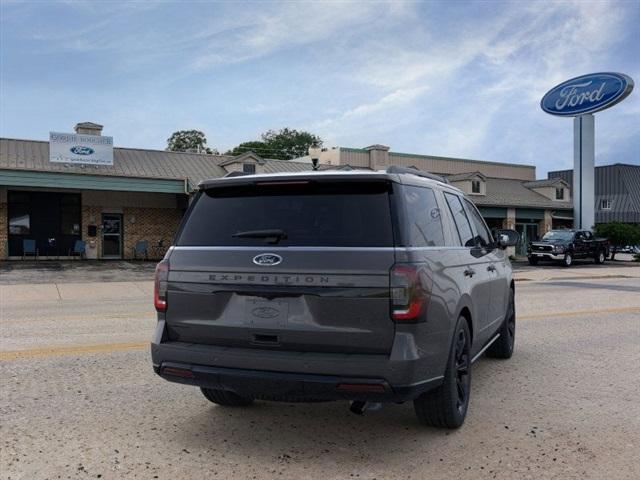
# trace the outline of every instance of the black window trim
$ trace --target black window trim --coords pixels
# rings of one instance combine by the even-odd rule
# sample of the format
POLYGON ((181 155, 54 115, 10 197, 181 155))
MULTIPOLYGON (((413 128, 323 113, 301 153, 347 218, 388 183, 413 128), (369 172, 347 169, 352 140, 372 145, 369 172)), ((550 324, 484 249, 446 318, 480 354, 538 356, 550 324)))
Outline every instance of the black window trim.
MULTIPOLYGON (((475 211, 478 215, 485 229, 488 236, 488 246, 493 245, 494 241, 491 231, 488 227, 482 215, 478 209, 473 202, 463 196, 463 204, 465 208, 471 211, 475 211)), ((471 222, 472 224, 472 231, 474 234, 474 239, 478 237, 480 232, 477 232, 475 226, 475 222, 471 222)))
POLYGON ((463 248, 471 248, 473 247, 468 247, 463 243, 459 227, 456 221, 455 215, 451 207, 451 205, 447 197, 450 196, 458 199, 465 215, 469 229, 473 235, 474 231, 465 209, 464 204, 461 200, 461 196, 451 192, 444 191, 443 193, 445 197, 445 202, 447 206, 452 219, 453 224, 459 240, 459 245, 463 248))

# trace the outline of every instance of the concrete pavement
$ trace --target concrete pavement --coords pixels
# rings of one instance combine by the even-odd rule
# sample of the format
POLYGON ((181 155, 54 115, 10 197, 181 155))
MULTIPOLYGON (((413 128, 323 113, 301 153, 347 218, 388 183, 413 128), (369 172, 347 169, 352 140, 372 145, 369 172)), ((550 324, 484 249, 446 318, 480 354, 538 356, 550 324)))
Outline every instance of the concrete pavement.
MULTIPOLYGON (((639 479, 637 452, 640 447, 640 374, 635 366, 640 360, 640 278, 631 266, 622 273, 601 271, 598 278, 578 267, 569 279, 546 272, 547 281, 518 281, 517 289, 518 331, 516 353, 510 361, 483 359, 473 366, 472 397, 466 425, 454 432, 425 428, 417 425, 411 404, 391 405, 360 418, 349 413, 345 402, 304 405, 257 402, 255 406, 240 410, 220 408, 207 402, 195 388, 167 383, 153 374, 147 347, 155 321, 151 298, 151 282, 120 282, 78 286, 62 282, 54 284, 59 294, 40 297, 20 296, 18 285, 1 285, 0 408, 1 420, 0 479, 87 478, 117 479, 121 478, 180 479, 218 478, 435 479, 453 478, 466 479, 639 479), (100 289, 102 297, 94 299, 92 288, 100 289)), ((49 284, 42 292, 53 292, 49 284)))

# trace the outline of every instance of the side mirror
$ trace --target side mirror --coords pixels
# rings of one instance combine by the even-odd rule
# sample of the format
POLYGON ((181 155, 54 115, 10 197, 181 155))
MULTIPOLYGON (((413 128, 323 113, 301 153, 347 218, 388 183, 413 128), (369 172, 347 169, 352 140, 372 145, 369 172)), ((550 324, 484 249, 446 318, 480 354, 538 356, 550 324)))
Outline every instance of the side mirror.
POLYGON ((520 235, 517 231, 508 229, 501 229, 496 231, 496 242, 497 246, 504 249, 504 248, 517 245, 520 241, 520 235))

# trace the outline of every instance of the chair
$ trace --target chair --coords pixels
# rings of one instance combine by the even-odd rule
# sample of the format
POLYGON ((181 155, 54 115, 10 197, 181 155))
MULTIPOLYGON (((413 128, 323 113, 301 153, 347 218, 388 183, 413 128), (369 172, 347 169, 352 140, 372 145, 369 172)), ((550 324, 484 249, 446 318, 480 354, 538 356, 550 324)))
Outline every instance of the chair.
POLYGON ((134 259, 137 259, 139 255, 144 257, 144 259, 148 260, 148 241, 146 240, 140 240, 136 242, 136 243, 133 250, 134 250, 134 259))
POLYGON ((81 261, 83 257, 86 259, 86 244, 84 241, 80 240, 76 240, 72 249, 69 250, 69 256, 79 255, 81 261))
POLYGON ((39 251, 36 245, 36 241, 33 239, 23 239, 23 249, 22 260, 24 260, 26 255, 31 255, 35 256, 35 260, 38 260, 39 251))

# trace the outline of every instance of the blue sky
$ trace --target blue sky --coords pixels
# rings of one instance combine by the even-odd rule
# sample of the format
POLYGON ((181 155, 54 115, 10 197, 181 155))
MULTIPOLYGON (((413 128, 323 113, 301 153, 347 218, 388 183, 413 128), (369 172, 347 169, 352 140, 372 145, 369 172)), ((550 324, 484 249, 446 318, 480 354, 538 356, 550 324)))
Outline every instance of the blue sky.
MULTIPOLYGON (((640 1, 473 2, 192 2, 42 1, 22 2, 1 0, 0 75, 0 136, 48 140, 48 131, 70 131, 79 120, 105 124, 104 135, 113 135, 116 146, 163 148, 174 130, 196 128, 205 131, 210 145, 221 151, 257 137, 265 130, 286 127, 308 130, 323 137, 326 146, 362 147, 375 143, 389 144, 394 151, 537 165, 539 178, 549 170, 572 166, 572 120, 546 115, 539 107, 540 96, 560 81, 592 71, 620 71, 640 82, 640 1)), ((596 114, 596 164, 640 163, 640 86, 618 106, 596 114)))

